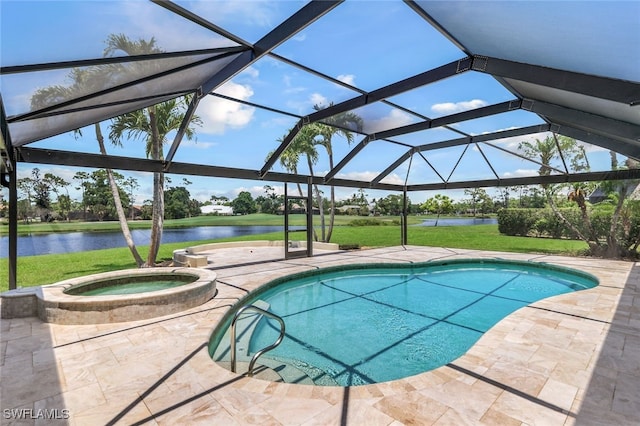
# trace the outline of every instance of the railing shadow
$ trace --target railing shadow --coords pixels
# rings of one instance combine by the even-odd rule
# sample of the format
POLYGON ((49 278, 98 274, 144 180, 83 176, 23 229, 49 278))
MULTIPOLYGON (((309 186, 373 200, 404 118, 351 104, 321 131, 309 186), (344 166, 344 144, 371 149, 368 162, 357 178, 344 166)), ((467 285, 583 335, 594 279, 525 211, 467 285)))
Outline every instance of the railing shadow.
POLYGON ((576 425, 597 426, 613 424, 620 425, 640 425, 640 265, 636 264, 631 270, 618 303, 614 316, 584 395, 582 403, 578 411, 576 425))

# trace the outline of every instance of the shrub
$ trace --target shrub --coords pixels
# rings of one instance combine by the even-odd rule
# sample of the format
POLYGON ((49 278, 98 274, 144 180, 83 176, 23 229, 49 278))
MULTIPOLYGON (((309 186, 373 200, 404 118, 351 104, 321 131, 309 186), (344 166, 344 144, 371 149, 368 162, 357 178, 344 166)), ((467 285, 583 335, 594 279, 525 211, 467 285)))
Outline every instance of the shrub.
POLYGON ((370 218, 359 218, 357 219, 352 220, 347 224, 350 226, 376 226, 385 225, 385 223, 378 219, 370 218))
POLYGON ((537 220, 536 210, 532 209, 500 209, 497 214, 498 222, 498 229, 500 233, 512 236, 527 236, 532 231, 537 220))

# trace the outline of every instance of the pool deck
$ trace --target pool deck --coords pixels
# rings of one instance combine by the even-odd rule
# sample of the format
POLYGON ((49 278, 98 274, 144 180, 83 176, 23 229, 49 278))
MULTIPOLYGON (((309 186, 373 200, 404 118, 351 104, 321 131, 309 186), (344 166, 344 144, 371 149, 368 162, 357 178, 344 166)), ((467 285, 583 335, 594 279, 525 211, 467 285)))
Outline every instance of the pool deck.
POLYGON ((273 257, 273 251, 233 249, 209 266, 218 273, 218 295, 206 304, 181 313, 145 321, 96 325, 61 325, 44 323, 36 318, 2 319, 0 333, 0 424, 61 424, 84 425, 113 424, 154 424, 365 425, 640 425, 640 263, 554 256, 408 246, 344 252, 317 252, 317 256, 284 261, 273 257), (274 278, 319 267, 370 262, 411 262, 472 257, 544 261, 589 272, 601 279, 598 288, 552 297, 516 311, 493 327, 464 356, 441 368, 397 381, 347 388, 282 384, 234 375, 211 361, 206 346, 213 327, 240 296, 274 278), (41 418, 17 420, 17 416, 41 418))

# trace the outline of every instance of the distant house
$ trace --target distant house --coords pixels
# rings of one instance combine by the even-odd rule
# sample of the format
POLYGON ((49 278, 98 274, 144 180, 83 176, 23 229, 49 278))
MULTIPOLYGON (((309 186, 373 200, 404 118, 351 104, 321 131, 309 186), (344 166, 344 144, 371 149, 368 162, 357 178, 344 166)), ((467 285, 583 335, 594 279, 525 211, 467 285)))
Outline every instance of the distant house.
MULTIPOLYGON (((607 195, 605 191, 599 186, 589 195, 588 199, 591 204, 599 203, 607 199, 607 195)), ((631 199, 640 199, 640 185, 634 182, 629 182, 626 189, 627 191, 627 196, 631 199)))
MULTIPOLYGON (((289 212, 289 214, 305 214, 306 210, 304 206, 296 203, 292 203, 289 212)), ((277 209, 275 214, 282 215, 284 214, 284 206, 280 205, 277 209)), ((319 209, 315 207, 313 207, 312 211, 314 215, 318 215, 319 213, 319 209)))
POLYGON ((336 210, 341 214, 345 214, 345 215, 349 214, 353 215, 357 215, 361 214, 361 206, 359 205, 345 205, 340 207, 339 208, 338 206, 336 210))
POLYGON ((205 205, 200 208, 202 214, 232 215, 234 214, 232 206, 216 205, 205 205))

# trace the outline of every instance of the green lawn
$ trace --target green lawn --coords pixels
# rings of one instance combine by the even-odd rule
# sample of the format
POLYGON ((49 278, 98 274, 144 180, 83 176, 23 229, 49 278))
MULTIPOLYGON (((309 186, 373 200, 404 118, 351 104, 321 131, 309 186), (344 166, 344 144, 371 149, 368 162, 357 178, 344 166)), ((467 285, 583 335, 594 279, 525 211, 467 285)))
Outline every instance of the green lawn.
MULTIPOLYGON (((506 236, 499 233, 496 225, 478 225, 472 226, 438 227, 424 227, 414 226, 408 228, 408 243, 412 245, 518 252, 573 255, 577 255, 587 248, 585 243, 578 241, 506 236)), ((131 254, 126 247, 122 248, 76 253, 22 257, 18 259, 18 287, 24 287, 48 284, 77 276, 135 267, 131 254)), ((400 244, 400 226, 339 226, 334 229, 332 242, 345 245, 358 245, 362 247, 373 247, 394 246, 400 244)), ((170 259, 174 250, 189 246, 214 242, 266 239, 271 240, 283 240, 283 232, 214 240, 166 244, 161 247, 159 259, 170 259)), ((7 291, 8 263, 7 259, 0 259, 0 291, 7 291)), ((146 254, 146 247, 138 247, 142 255, 146 254)), ((244 217, 230 217, 230 219, 244 217)))

